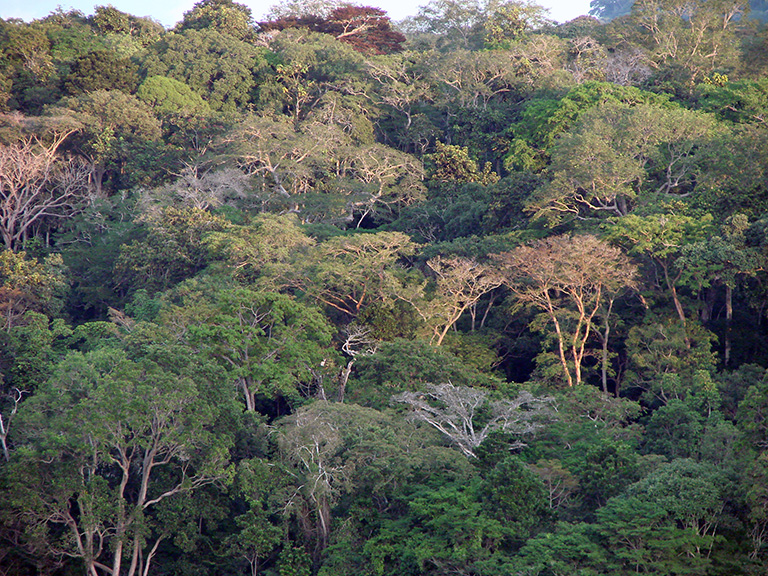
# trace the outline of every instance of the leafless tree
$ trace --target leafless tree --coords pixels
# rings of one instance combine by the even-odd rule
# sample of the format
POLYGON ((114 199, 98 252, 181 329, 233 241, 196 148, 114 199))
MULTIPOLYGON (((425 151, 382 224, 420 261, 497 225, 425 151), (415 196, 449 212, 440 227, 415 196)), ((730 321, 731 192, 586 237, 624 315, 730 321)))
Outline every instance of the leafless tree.
POLYGON ((69 216, 76 212, 88 196, 90 170, 82 159, 62 156, 58 152, 60 145, 77 129, 72 128, 55 131, 48 141, 37 135, 25 136, 12 144, 0 144, 0 233, 7 249, 14 249, 28 237, 31 231, 46 218, 60 218, 69 216))
MULTIPOLYGON (((547 397, 539 398, 526 391, 521 392, 514 400, 490 400, 488 391, 483 389, 455 386, 450 383, 436 385, 428 385, 424 391, 405 392, 393 397, 393 402, 408 404, 413 410, 413 417, 429 424, 447 436, 467 457, 476 457, 475 451, 493 431, 502 431, 520 436, 532 433, 542 426, 545 420, 552 416, 552 398, 547 397)), ((521 441, 512 446, 517 447, 525 446, 521 441)))

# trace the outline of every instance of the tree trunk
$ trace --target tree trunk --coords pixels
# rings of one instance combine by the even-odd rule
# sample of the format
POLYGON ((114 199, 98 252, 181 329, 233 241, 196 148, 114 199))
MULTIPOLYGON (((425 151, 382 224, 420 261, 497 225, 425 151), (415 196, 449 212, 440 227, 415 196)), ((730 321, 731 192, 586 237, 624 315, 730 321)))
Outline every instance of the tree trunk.
POLYGON ((601 379, 603 391, 606 396, 608 393, 607 379, 608 367, 608 343, 610 332, 610 328, 609 319, 612 308, 614 302, 613 298, 609 298, 609 303, 604 320, 603 333, 601 337, 602 342, 601 361, 601 379))
POLYGON ((728 366, 730 362, 731 352, 731 328, 733 312, 732 299, 732 294, 733 290, 730 285, 726 285, 726 323, 724 349, 724 365, 728 366))
POLYGON ((687 332, 687 324, 685 314, 681 303, 678 296, 674 282, 670 279, 666 263, 665 262, 662 266, 666 283, 672 295, 674 306, 683 327, 684 341, 687 349, 691 348, 690 339, 687 332))
POLYGON ((250 390, 249 384, 246 378, 241 378, 241 386, 243 390, 246 406, 247 412, 255 412, 255 404, 253 396, 250 390))
POLYGON ((550 316, 554 323, 557 337, 559 357, 560 357, 561 365, 564 371, 567 381, 569 387, 573 387, 574 383, 567 365, 567 359, 565 353, 563 342, 563 335, 558 321, 553 309, 551 309, 550 316))
POLYGON ((343 368, 339 376, 338 401, 342 404, 344 401, 346 386, 348 382, 354 362, 354 358, 349 360, 345 368, 343 368))

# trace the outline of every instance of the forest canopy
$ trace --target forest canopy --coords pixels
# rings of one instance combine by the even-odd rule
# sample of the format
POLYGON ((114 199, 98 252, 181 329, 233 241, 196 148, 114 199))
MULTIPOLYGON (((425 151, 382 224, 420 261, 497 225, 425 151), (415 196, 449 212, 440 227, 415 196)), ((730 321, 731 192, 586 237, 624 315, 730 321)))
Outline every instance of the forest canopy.
POLYGON ((768 569, 768 37, 762 0, 592 0, 590 14, 558 25, 541 6, 526 0, 429 0, 399 23, 378 7, 330 0, 283 0, 258 21, 248 6, 231 0, 200 0, 172 27, 104 5, 87 14, 60 9, 37 21, 0 20, 0 574, 12 576, 150 576, 242 574, 272 576, 620 576, 633 574, 758 576, 768 569))

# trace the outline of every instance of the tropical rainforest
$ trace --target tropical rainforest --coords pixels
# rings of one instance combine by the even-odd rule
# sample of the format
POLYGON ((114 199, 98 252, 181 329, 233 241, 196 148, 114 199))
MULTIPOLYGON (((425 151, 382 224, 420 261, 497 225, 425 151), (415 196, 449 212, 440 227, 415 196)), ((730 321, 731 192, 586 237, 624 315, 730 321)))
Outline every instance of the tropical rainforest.
POLYGON ((326 0, 283 0, 257 22, 249 8, 231 0, 200 0, 173 28, 102 5, 90 15, 60 9, 37 21, 0 20, 0 575, 5 576, 433 576, 764 575, 768 569, 768 28, 768 3, 758 0, 592 0, 591 14, 558 25, 536 4, 514 0, 428 0, 411 18, 395 23, 379 8, 326 0))

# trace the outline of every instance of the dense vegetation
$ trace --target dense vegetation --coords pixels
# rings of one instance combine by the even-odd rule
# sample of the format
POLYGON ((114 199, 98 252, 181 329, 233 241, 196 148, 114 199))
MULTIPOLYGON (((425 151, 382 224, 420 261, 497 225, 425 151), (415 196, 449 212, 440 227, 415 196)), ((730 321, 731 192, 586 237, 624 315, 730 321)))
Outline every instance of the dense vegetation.
POLYGON ((557 25, 537 5, 507 0, 433 0, 397 26, 380 9, 325 1, 279 3, 263 23, 233 0, 201 0, 172 30, 104 5, 89 15, 60 11, 30 23, 0 20, 0 574, 7 575, 111 575, 434 576, 758 575, 768 570, 768 42, 764 3, 735 0, 592 0, 592 16, 557 25))

